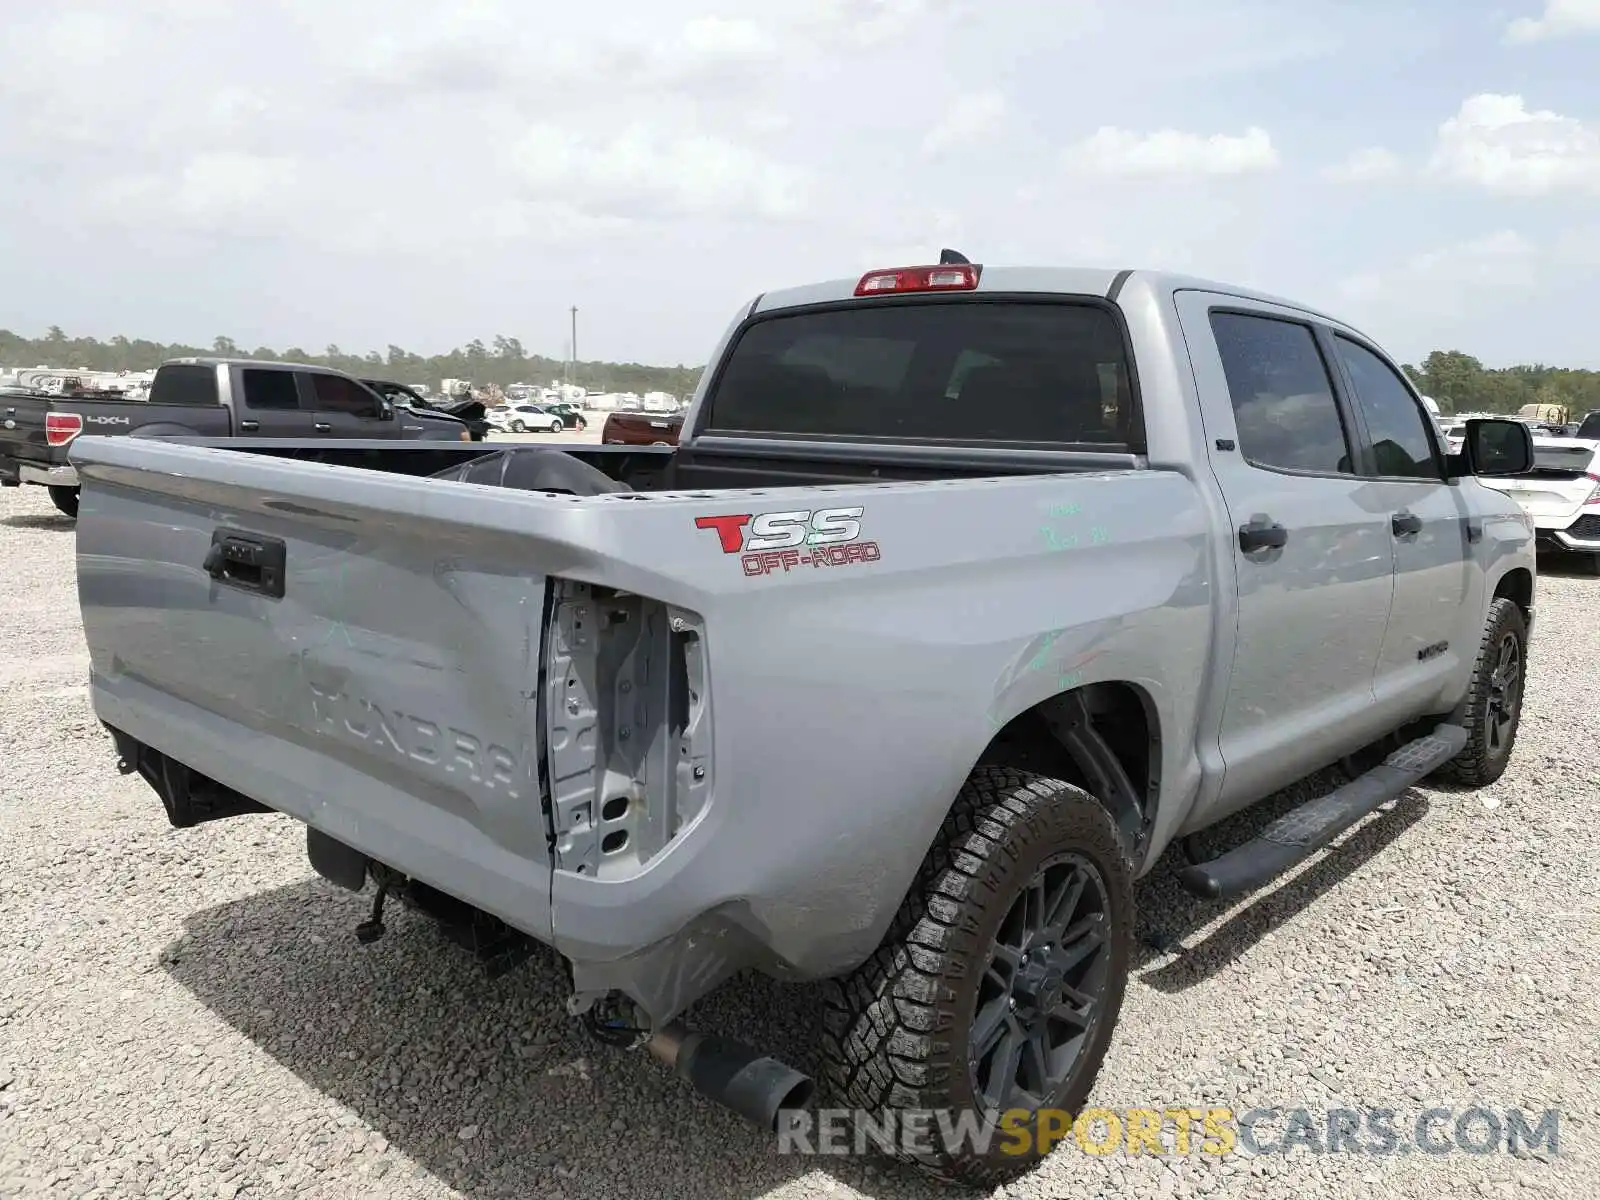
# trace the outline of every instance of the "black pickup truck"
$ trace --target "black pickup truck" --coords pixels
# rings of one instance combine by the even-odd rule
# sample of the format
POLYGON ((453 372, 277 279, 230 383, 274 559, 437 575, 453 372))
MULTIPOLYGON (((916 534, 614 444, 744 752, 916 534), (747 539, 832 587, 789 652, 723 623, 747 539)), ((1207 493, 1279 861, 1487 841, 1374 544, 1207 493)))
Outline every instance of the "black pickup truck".
POLYGON ((52 395, 22 391, 0 392, 0 486, 44 485, 59 510, 76 517, 79 479, 68 458, 68 447, 79 434, 193 438, 395 439, 464 441, 473 438, 466 422, 434 411, 422 417, 409 408, 397 405, 361 381, 338 371, 306 364, 215 358, 174 359, 158 368, 147 401, 52 395))

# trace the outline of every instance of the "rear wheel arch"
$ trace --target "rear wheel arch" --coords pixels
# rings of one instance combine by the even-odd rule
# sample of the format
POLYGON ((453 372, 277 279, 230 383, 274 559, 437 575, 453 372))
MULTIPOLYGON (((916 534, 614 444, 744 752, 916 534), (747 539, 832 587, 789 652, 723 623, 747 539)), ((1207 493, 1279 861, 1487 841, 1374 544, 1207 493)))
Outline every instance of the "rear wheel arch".
POLYGON ((1159 712, 1148 690, 1128 681, 1110 680, 1081 686, 1047 697, 1019 713, 995 733, 975 765, 1001 765, 1032 771, 1070 783, 1088 793, 1110 812, 1130 854, 1135 856, 1148 838, 1159 795, 1161 781, 1162 735, 1159 712))

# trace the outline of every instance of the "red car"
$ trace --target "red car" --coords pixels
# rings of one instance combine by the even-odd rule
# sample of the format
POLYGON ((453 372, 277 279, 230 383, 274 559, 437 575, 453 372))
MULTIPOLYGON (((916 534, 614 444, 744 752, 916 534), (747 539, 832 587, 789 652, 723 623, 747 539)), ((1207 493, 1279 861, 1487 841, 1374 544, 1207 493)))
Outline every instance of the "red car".
POLYGON ((633 411, 612 413, 607 417, 602 431, 601 444, 624 445, 676 445, 684 422, 684 411, 668 414, 633 411))

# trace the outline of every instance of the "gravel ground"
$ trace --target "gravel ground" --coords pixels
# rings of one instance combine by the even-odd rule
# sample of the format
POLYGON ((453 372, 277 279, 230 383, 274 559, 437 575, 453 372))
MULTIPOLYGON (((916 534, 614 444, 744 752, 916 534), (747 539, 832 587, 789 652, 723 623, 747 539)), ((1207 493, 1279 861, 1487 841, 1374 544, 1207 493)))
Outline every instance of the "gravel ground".
MULTIPOLYGON (((11 756, 0 786, 0 1196, 635 1198, 929 1197, 947 1194, 900 1170, 860 1161, 780 1157, 766 1140, 634 1054, 594 1046, 561 1011, 561 974, 548 956, 495 982, 421 920, 395 911, 385 940, 360 948, 351 933, 366 903, 317 879, 305 864, 301 832, 285 818, 251 817, 175 832, 146 786, 120 777, 85 696, 86 657, 74 599, 72 530, 36 487, 0 492, 0 558, 8 584, 0 668, 0 730, 11 756)), ((1298 1197, 1593 1196, 1600 1121, 1600 935, 1597 931, 1595 711, 1600 711, 1600 579, 1545 575, 1528 705, 1514 767, 1497 786, 1477 794, 1416 789, 1276 888, 1235 905, 1199 904, 1178 891, 1167 863, 1140 887, 1145 937, 1173 948, 1142 951, 1096 1100, 1110 1106, 1389 1107, 1408 1118, 1433 1105, 1562 1110, 1559 1154, 1090 1157, 1069 1146, 1005 1193, 1017 1197, 1298 1197)), ((807 1063, 816 992, 752 980, 727 987, 694 1017, 807 1063)))

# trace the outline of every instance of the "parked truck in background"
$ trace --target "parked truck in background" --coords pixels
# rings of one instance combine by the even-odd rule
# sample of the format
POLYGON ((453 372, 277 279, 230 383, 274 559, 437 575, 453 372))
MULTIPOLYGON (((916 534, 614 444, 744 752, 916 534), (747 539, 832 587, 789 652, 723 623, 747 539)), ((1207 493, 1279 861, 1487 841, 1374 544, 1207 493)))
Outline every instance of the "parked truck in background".
MULTIPOLYGON (((500 950, 520 938, 552 944, 570 966, 572 1011, 608 1042, 647 1046, 707 1094, 768 1125, 806 1100, 811 1082, 769 1055, 681 1025, 683 1010, 741 969, 828 983, 820 1055, 832 1103, 871 1114, 1080 1111, 1108 1049, 1134 954, 1134 883, 1175 842, 1188 852, 1182 883, 1198 897, 1233 897, 1263 885, 1429 774, 1481 787, 1504 772, 1516 739, 1536 585, 1530 519, 1475 476, 1529 469, 1529 433, 1516 421, 1470 421, 1453 456, 1395 362, 1350 325, 1292 302, 1221 284, 1151 273, 982 268, 947 253, 946 262, 768 293, 742 308, 710 361, 676 447, 401 446, 344 453, 336 443, 227 448, 83 437, 71 453, 84 487, 76 553, 93 704, 128 770, 148 780, 176 826, 270 810, 304 821, 311 864, 335 884, 375 893, 360 938, 379 937, 390 894, 500 950), (1244 845, 1207 847, 1196 834, 1312 773, 1342 761, 1350 781, 1276 819, 1244 845)), ((922 1139, 890 1148, 943 1178, 993 1185, 1039 1155, 922 1139)))
POLYGON ((422 439, 470 440, 467 425, 445 416, 424 420, 396 407, 359 381, 341 372, 305 364, 218 358, 174 359, 157 369, 147 401, 104 396, 88 398, 0 392, 0 486, 45 485, 55 506, 67 516, 77 515, 80 482, 67 452, 82 434, 160 438, 181 437, 422 439))
POLYGON ((645 411, 614 411, 608 415, 602 428, 601 445, 677 445, 685 419, 684 412, 668 413, 645 411))

